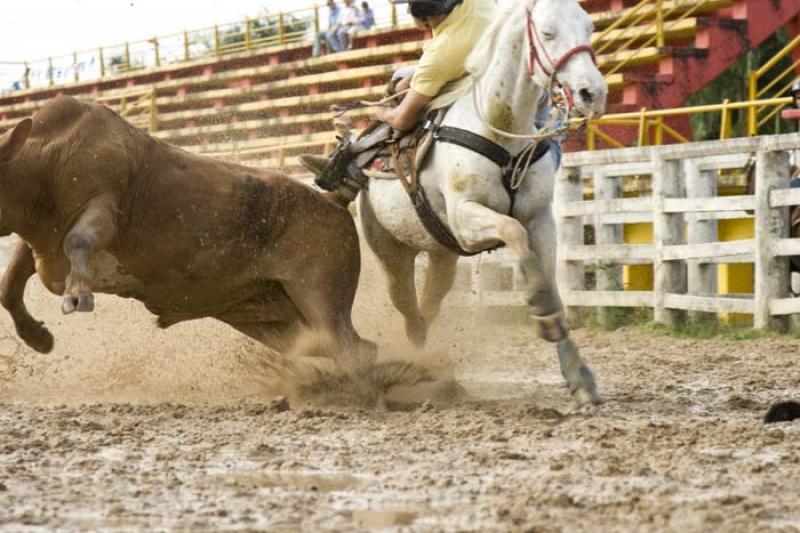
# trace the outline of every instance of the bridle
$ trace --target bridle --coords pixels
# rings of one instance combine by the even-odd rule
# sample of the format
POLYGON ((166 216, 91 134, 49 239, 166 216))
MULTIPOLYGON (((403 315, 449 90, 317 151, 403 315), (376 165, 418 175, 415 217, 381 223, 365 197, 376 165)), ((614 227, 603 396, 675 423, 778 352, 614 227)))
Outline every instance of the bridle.
POLYGON ((572 92, 569 86, 563 85, 557 80, 556 75, 567 63, 572 57, 579 53, 584 52, 589 53, 594 64, 597 65, 595 53, 590 44, 579 45, 572 48, 562 55, 557 61, 553 61, 545 49, 536 43, 540 41, 536 30, 532 12, 532 7, 528 7, 526 11, 528 44, 529 48, 528 71, 530 77, 534 79, 537 63, 549 80, 549 86, 557 85, 564 93, 571 108, 573 104, 573 99, 572 92), (551 66, 553 70, 549 70, 540 57, 543 55, 551 66), (541 54, 538 52, 541 47, 541 54))

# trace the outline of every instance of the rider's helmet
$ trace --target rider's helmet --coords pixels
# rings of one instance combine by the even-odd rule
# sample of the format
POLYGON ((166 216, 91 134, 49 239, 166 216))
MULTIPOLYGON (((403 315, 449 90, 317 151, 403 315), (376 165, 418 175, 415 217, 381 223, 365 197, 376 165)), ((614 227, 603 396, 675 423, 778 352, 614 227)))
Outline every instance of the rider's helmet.
POLYGON ((413 17, 424 20, 433 17, 449 14, 455 7, 463 2, 463 0, 393 0, 394 4, 410 4, 410 12, 413 17))

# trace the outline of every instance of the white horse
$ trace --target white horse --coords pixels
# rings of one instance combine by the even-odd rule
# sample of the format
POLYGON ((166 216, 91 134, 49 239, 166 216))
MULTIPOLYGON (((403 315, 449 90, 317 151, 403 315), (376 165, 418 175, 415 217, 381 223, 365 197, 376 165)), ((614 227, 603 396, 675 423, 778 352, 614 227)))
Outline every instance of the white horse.
MULTIPOLYGON (((468 130, 500 145, 511 154, 519 154, 529 141, 499 133, 504 130, 522 136, 534 131, 534 119, 540 96, 554 84, 560 84, 573 103, 574 110, 587 117, 602 115, 608 90, 589 46, 593 29, 591 19, 575 0, 514 0, 500 11, 467 61, 469 76, 455 92, 434 101, 433 106, 452 103, 441 125, 468 130)), ((554 282, 556 231, 551 209, 556 165, 553 156, 544 156, 526 174, 513 203, 502 182, 502 169, 491 159, 458 145, 438 142, 433 146, 419 178, 431 205, 465 251, 476 252, 503 244, 517 254, 528 285, 529 304, 540 326, 540 336, 556 343, 561 369, 571 391, 580 401, 600 402, 593 377, 564 326, 562 307, 554 282)), ((441 302, 453 285, 458 255, 439 243, 423 226, 401 183, 395 180, 370 179, 368 191, 362 191, 357 208, 366 240, 386 272, 391 300, 405 318, 407 335, 417 346, 424 343, 429 325, 439 313, 441 302), (424 250, 430 256, 419 303, 414 280, 415 257, 424 250)))

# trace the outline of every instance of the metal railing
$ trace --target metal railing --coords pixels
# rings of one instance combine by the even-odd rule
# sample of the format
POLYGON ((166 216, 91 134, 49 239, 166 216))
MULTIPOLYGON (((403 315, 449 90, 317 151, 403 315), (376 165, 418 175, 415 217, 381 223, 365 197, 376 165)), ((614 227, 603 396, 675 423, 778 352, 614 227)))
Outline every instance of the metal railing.
MULTIPOLYGON (((792 101, 789 97, 733 102, 726 100, 720 104, 692 106, 669 109, 649 110, 645 108, 638 112, 610 114, 589 122, 587 126, 587 150, 598 150, 598 141, 602 141, 611 147, 622 148, 626 146, 606 131, 602 127, 628 127, 637 129, 637 139, 636 146, 661 145, 666 141, 684 143, 690 140, 664 122, 666 117, 687 116, 710 113, 720 113, 720 139, 727 139, 733 137, 733 111, 744 110, 749 114, 756 109, 769 109, 777 113, 792 101)), ((745 135, 751 135, 749 128, 745 135)))
MULTIPOLYGON (((781 70, 776 69, 782 60, 791 54, 800 44, 800 35, 798 35, 761 67, 749 73, 748 80, 748 98, 752 101, 767 98, 774 98, 780 95, 787 94, 793 82, 797 78, 796 70, 800 64, 800 59, 794 61, 787 67, 781 70), (760 81, 768 74, 773 75, 772 80, 759 88, 760 81)), ((777 116, 780 110, 757 106, 748 109, 748 120, 747 124, 749 136, 754 136, 758 134, 759 128, 777 116)))
MULTIPOLYGON (((238 21, 156 37, 141 41, 131 41, 90 50, 76 51, 70 54, 20 62, 0 62, 0 66, 6 66, 3 78, 16 77, 12 90, 51 86, 58 84, 106 78, 146 69, 235 54, 309 40, 325 26, 322 20, 325 8, 315 5, 306 8, 270 14, 238 21)), ((406 22, 408 17, 399 12, 393 3, 388 12, 376 16, 376 27, 393 27, 406 22)))
POLYGON ((597 43, 594 50, 598 56, 603 53, 630 52, 627 57, 604 72, 606 76, 619 72, 636 60, 646 49, 655 45, 659 48, 664 47, 670 32, 678 29, 682 21, 700 12, 716 9, 720 0, 643 0, 628 9, 616 20, 602 31, 593 35, 592 42, 597 43), (643 39, 647 34, 651 37, 643 39), (612 37, 615 32, 620 34, 612 37))

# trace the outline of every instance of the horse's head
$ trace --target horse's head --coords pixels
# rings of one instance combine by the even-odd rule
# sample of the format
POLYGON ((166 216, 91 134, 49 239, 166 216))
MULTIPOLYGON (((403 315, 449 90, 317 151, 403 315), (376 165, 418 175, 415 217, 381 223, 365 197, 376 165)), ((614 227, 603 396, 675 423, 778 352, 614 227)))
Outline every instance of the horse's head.
POLYGON ((526 18, 529 53, 529 71, 535 83, 546 88, 555 83, 563 88, 574 109, 586 117, 595 118, 604 114, 608 89, 603 77, 596 65, 591 45, 593 26, 591 19, 576 0, 524 0, 527 5, 526 18))

